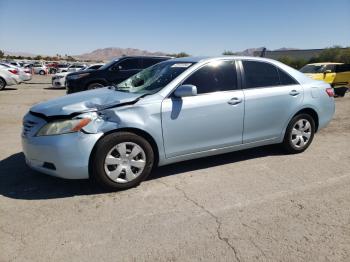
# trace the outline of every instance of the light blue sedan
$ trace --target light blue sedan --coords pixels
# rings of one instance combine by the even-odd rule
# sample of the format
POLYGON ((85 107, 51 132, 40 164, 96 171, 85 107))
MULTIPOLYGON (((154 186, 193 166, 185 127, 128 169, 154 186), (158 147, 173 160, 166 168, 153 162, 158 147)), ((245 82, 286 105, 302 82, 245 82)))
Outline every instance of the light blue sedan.
POLYGON ((150 67, 117 85, 65 96, 33 106, 25 116, 23 122, 22 144, 27 164, 38 171, 55 176, 72 179, 92 178, 103 186, 114 189, 123 189, 136 186, 148 176, 154 167, 191 159, 230 152, 270 144, 281 144, 288 153, 301 153, 311 144, 315 132, 326 126, 332 118, 335 110, 333 90, 327 83, 313 80, 301 73, 277 61, 262 58, 248 57, 218 57, 216 58, 185 58, 169 60, 150 67))

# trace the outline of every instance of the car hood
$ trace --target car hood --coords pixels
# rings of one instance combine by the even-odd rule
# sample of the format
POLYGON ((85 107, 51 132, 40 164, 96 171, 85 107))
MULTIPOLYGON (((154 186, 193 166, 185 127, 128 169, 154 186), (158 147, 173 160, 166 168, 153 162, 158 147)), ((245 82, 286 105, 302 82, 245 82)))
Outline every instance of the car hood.
POLYGON ((102 110, 108 108, 114 107, 121 106, 125 104, 135 103, 143 94, 138 94, 116 91, 110 87, 103 88, 89 91, 85 91, 73 94, 67 95, 40 103, 34 106, 29 110, 33 113, 41 114, 46 117, 61 116, 67 116, 71 115, 85 112, 102 110))
POLYGON ((64 72, 60 73, 56 73, 54 76, 65 76, 69 74, 69 72, 64 72))

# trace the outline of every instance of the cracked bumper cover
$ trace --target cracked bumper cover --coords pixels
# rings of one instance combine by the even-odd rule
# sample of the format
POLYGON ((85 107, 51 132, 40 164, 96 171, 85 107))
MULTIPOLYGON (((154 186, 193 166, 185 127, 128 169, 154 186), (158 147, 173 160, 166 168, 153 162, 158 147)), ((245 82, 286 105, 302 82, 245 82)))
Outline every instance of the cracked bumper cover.
POLYGON ((27 164, 33 169, 46 174, 67 179, 84 179, 89 178, 89 173, 88 169, 90 156, 93 148, 98 139, 102 136, 102 133, 94 134, 86 134, 82 132, 77 132, 62 135, 34 137, 28 137, 22 136, 22 145, 27 164), (49 162, 51 168, 46 167, 49 162), (54 165, 54 170, 51 166, 54 165))

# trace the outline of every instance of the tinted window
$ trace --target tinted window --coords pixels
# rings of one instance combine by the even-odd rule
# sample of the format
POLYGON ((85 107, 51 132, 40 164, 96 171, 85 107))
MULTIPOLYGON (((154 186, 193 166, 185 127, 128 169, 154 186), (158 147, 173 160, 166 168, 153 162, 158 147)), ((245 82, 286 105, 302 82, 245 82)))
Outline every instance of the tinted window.
POLYGON ((127 59, 123 61, 122 61, 119 63, 117 65, 120 70, 125 70, 140 69, 141 67, 139 61, 141 59, 127 59))
POLYGON ((331 65, 326 65, 323 71, 323 72, 327 70, 328 70, 333 73, 335 72, 335 65, 333 65, 329 64, 331 65))
POLYGON ((288 74, 282 70, 280 69, 278 69, 278 71, 280 79, 280 84, 283 85, 291 85, 298 84, 295 79, 294 79, 288 74))
POLYGON ((280 84, 278 72, 276 67, 270 64, 262 62, 252 61, 243 61, 246 88, 251 88, 262 87, 275 86, 280 84))
POLYGON ((346 72, 350 72, 350 64, 342 64, 340 65, 336 65, 335 72, 337 73, 346 72))
POLYGON ((102 66, 100 65, 93 65, 95 66, 90 66, 89 69, 98 69, 102 66))
POLYGON ((220 91, 224 91, 233 90, 237 89, 237 76, 235 68, 235 64, 234 61, 216 61, 208 64, 193 73, 190 77, 185 80, 183 84, 189 84, 197 86, 197 93, 199 94, 220 91))

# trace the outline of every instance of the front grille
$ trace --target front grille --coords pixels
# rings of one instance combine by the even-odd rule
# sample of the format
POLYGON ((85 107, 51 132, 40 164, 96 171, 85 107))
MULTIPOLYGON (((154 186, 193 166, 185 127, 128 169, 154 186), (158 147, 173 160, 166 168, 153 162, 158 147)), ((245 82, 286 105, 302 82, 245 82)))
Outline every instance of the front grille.
POLYGON ((23 132, 22 132, 24 136, 27 136, 31 131, 34 126, 38 124, 38 123, 33 121, 27 120, 26 119, 23 123, 23 132))

